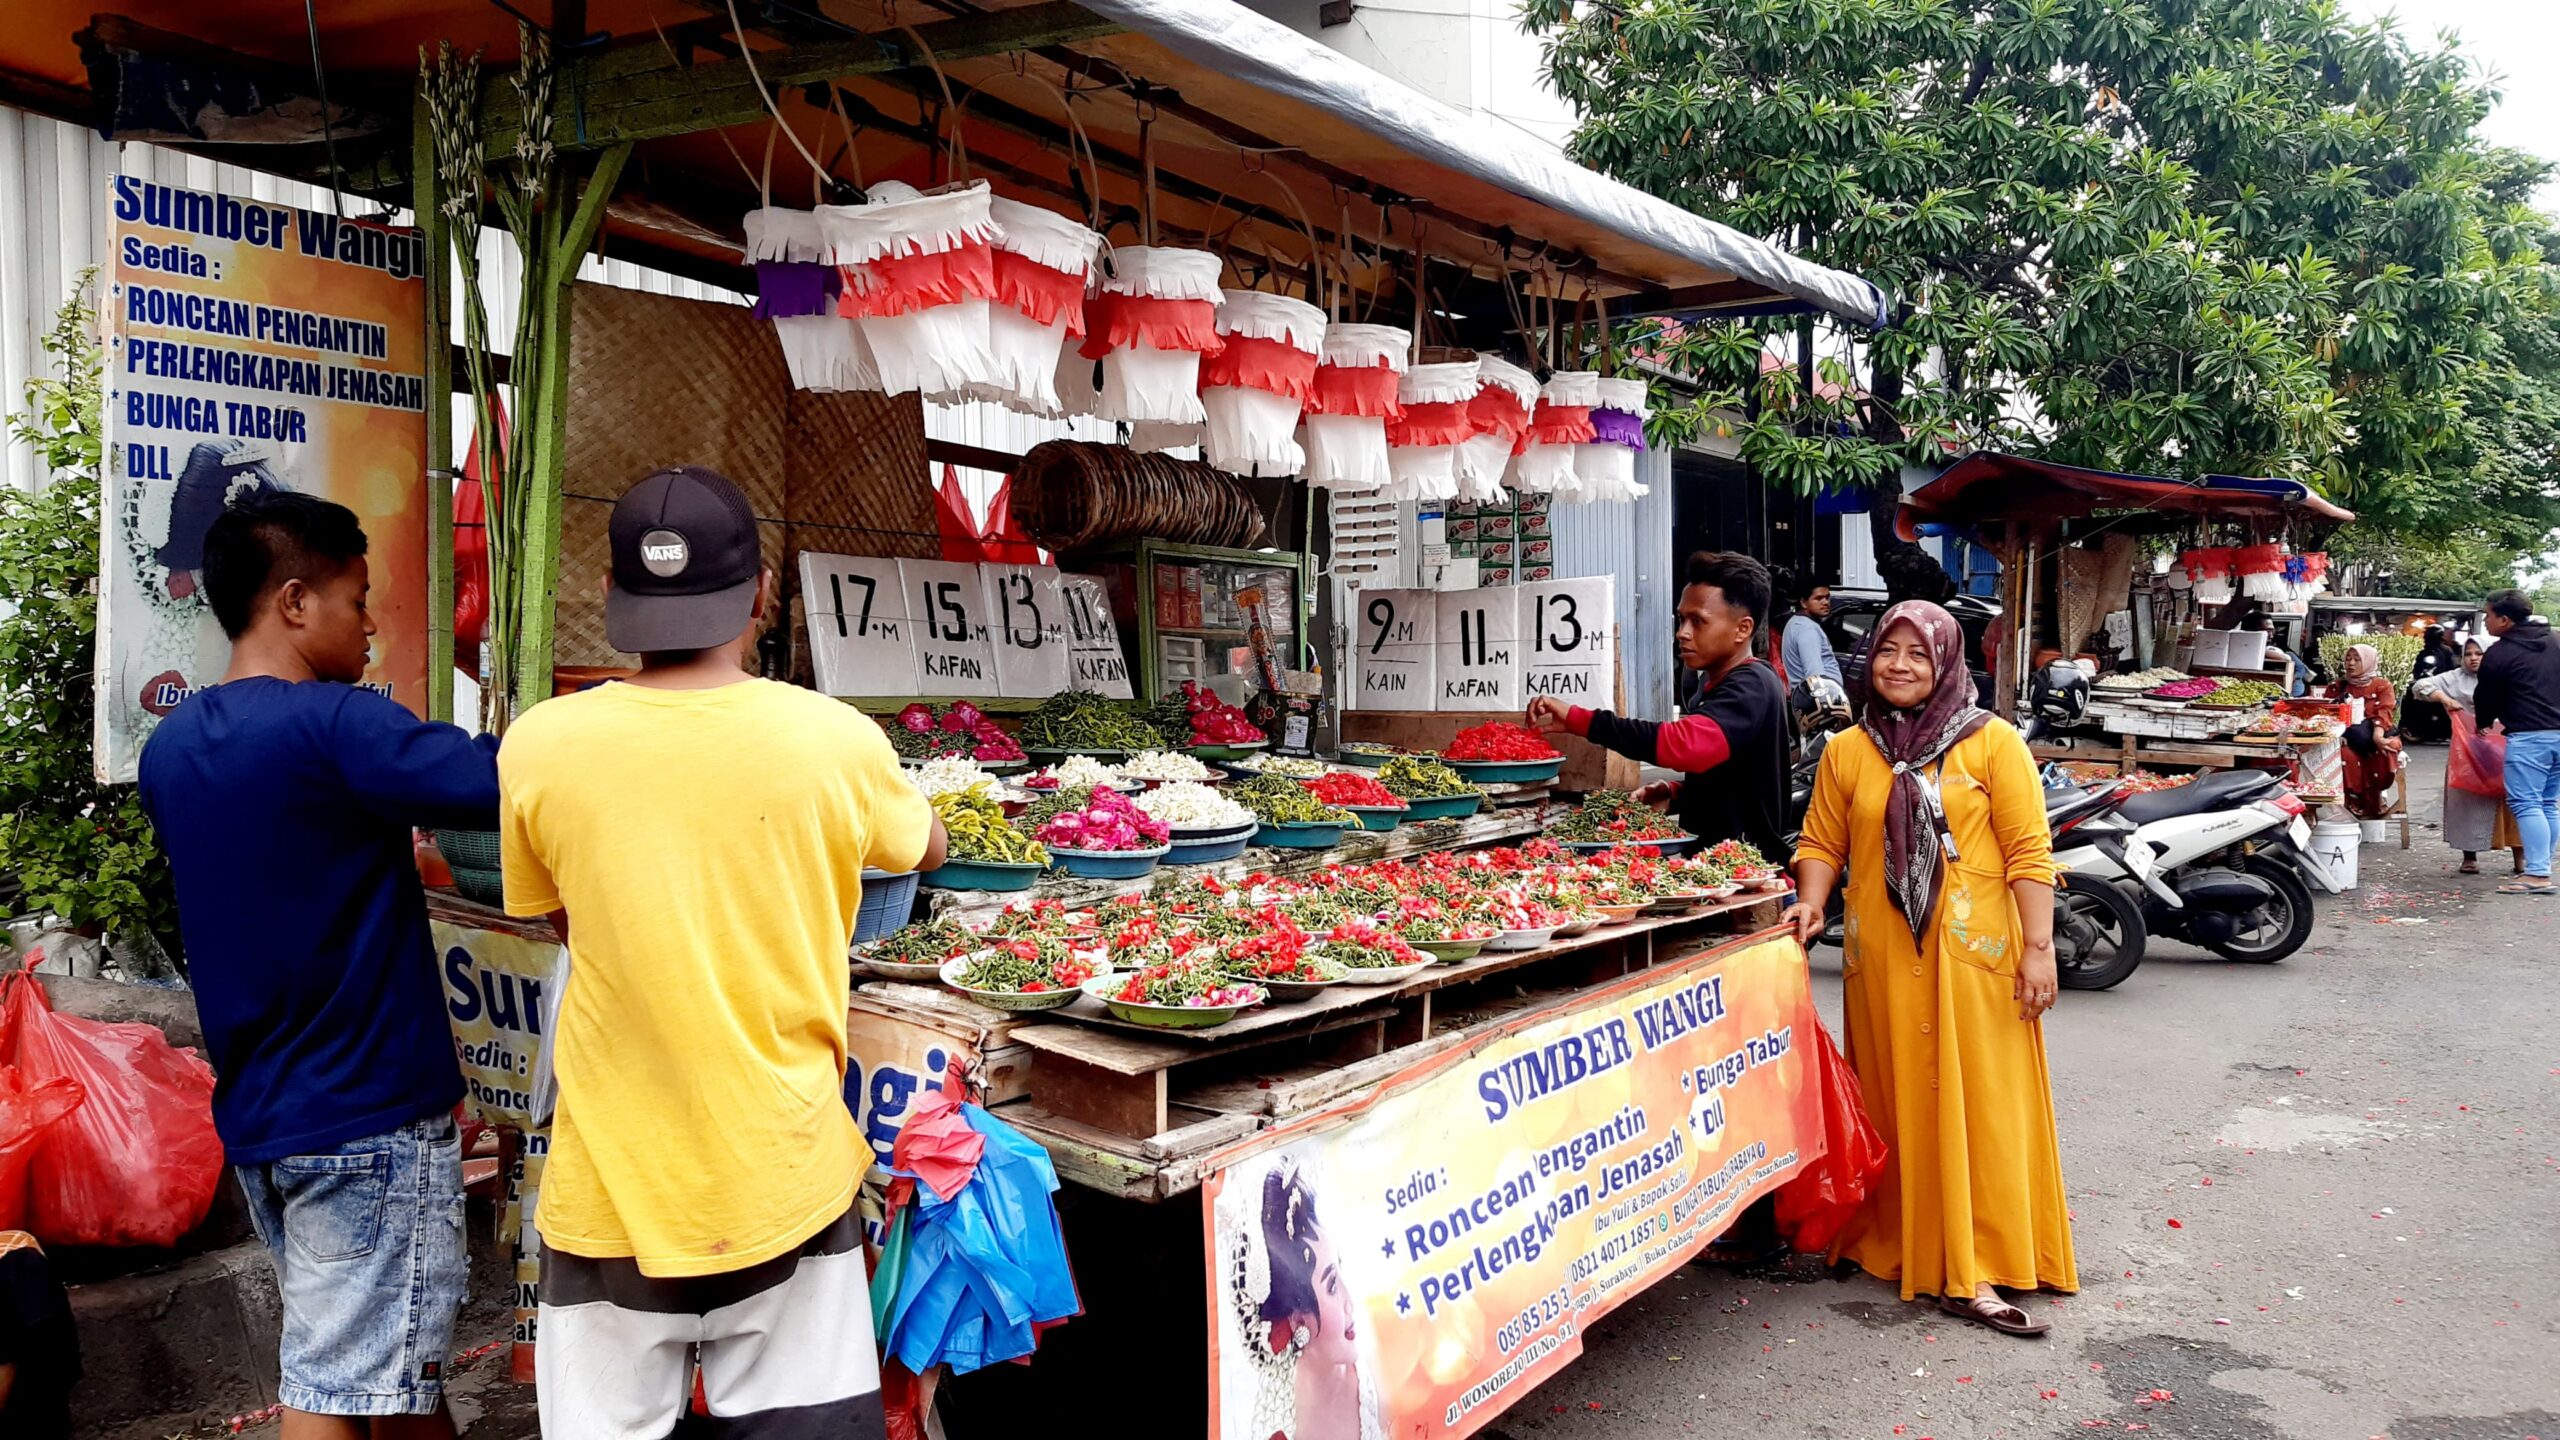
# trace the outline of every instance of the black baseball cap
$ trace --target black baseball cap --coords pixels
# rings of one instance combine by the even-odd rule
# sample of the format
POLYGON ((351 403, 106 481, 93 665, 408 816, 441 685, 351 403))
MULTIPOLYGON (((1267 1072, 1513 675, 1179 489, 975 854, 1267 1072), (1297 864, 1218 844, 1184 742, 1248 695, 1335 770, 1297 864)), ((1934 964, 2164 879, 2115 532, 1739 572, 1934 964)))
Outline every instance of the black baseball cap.
POLYGON ((636 483, 615 503, 609 523, 613 585, 606 598, 606 638, 617 651, 639 653, 705 649, 735 639, 748 625, 763 567, 755 517, 740 489, 724 475, 699 466, 676 466, 657 471, 636 483))

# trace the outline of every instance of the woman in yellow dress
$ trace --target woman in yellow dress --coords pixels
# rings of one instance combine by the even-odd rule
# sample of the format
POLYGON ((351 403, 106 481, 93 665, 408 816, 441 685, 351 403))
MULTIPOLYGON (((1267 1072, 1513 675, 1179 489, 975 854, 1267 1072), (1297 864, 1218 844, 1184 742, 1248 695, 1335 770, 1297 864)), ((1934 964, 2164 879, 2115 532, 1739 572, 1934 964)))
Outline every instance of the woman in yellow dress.
POLYGON ((2019 732, 1976 706, 1959 623, 1940 606, 1912 600, 1891 608, 1871 640, 1859 730, 1841 735, 1825 752, 1796 858, 1799 899, 1785 917, 1809 940, 1844 867, 1846 1049, 1870 1113, 1894 1158, 1840 1242, 1838 1251, 1878 1278, 1898 1281, 1903 1299, 1936 1295, 1945 1311, 2010 1334, 2039 1336, 2048 1328, 1999 1292, 2078 1289, 2040 1018, 2058 994, 2052 934, 2054 868, 2040 782, 2019 732))

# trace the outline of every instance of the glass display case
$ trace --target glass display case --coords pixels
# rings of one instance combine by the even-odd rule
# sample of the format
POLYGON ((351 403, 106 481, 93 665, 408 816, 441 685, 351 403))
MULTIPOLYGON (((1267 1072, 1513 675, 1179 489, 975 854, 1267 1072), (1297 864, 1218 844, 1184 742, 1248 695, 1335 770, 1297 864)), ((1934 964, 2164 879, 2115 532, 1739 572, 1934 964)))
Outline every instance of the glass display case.
POLYGON ((1311 659, 1305 652, 1306 557, 1301 553, 1244 550, 1145 541, 1061 560, 1062 567, 1102 578, 1143 698, 1158 697, 1185 680, 1196 680, 1217 690, 1228 702, 1239 704, 1260 685, 1251 646, 1245 597, 1259 591, 1273 659, 1284 668, 1307 669, 1311 659))

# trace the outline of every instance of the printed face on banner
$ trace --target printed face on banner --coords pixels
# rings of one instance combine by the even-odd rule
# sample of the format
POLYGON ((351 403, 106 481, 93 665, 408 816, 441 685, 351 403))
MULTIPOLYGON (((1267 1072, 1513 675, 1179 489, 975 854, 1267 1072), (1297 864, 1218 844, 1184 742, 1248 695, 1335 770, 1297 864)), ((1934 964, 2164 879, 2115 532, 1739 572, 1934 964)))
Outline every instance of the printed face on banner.
POLYGON ((1604 576, 1526 584, 1517 587, 1520 626, 1523 632, 1522 685, 1525 700, 1549 696, 1580 706, 1607 706, 1615 691, 1610 631, 1614 623, 1614 578, 1604 576))
POLYGON ((103 507, 96 763, 104 779, 130 782, 141 747, 160 718, 226 670, 230 648, 202 593, 204 535, 229 501, 249 492, 289 490, 331 499, 354 510, 368 538, 369 610, 377 626, 363 682, 423 714, 427 663, 426 408, 424 369, 425 246, 418 232, 116 176, 108 194, 110 267, 99 300, 106 331, 107 446, 103 507))
POLYGON ((1269 1440, 1275 1415, 1295 1416, 1288 1434, 1459 1438, 1478 1431, 1577 1356, 1590 1323, 1681 1268, 1751 1204, 1824 1154, 1813 1007, 1803 951, 1785 937, 1756 939, 1617 982, 1456 1055, 1422 1060, 1348 1121, 1318 1121, 1208 1175, 1203 1184, 1210 1265, 1212 1436, 1219 1440, 1269 1440))
POLYGON ((1017 564, 980 565, 988 598, 990 627, 999 691, 1005 697, 1043 698, 1069 689, 1072 672, 1072 644, 1060 574, 1054 567, 1017 564))
POLYGON ((1352 709, 1386 711, 1436 709, 1436 636, 1438 595, 1427 589, 1354 590, 1350 597, 1355 690, 1352 709))
POLYGON ((910 617, 916 602, 903 584, 897 559, 802 552, 800 558, 802 595, 817 689, 831 696, 910 696, 927 693, 921 686, 917 622, 910 617))
POLYGON ((989 624, 986 592, 979 566, 952 562, 904 559, 897 561, 905 602, 914 621, 914 639, 920 672, 918 694, 962 696, 993 696, 1000 693, 989 624))
POLYGON ((1120 699, 1132 699, 1135 691, 1107 589, 1097 576, 1064 573, 1058 577, 1072 645, 1072 689, 1120 699))
POLYGON ((1465 592, 1442 592, 1438 597, 1435 653, 1437 710, 1516 710, 1524 708, 1519 604, 1516 589, 1501 587, 1465 592))

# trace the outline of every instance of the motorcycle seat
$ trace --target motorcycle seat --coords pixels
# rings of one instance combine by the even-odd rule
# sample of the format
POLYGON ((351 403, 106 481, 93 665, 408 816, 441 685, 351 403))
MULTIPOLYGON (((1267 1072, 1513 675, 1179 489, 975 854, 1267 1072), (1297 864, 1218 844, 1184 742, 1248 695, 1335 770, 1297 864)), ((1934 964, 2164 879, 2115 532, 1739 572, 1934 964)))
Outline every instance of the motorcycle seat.
POLYGON ((2181 786, 2129 797, 2120 807, 2119 813, 2137 825, 2190 815, 2230 809, 2271 796, 2282 786, 2281 776, 2269 770, 2239 769, 2209 772, 2181 786))
POLYGON ((2111 787, 2104 785, 2088 786, 2067 785, 2047 788, 2044 793, 2044 802, 2049 824, 2057 825, 2106 802, 2112 792, 2111 787))

